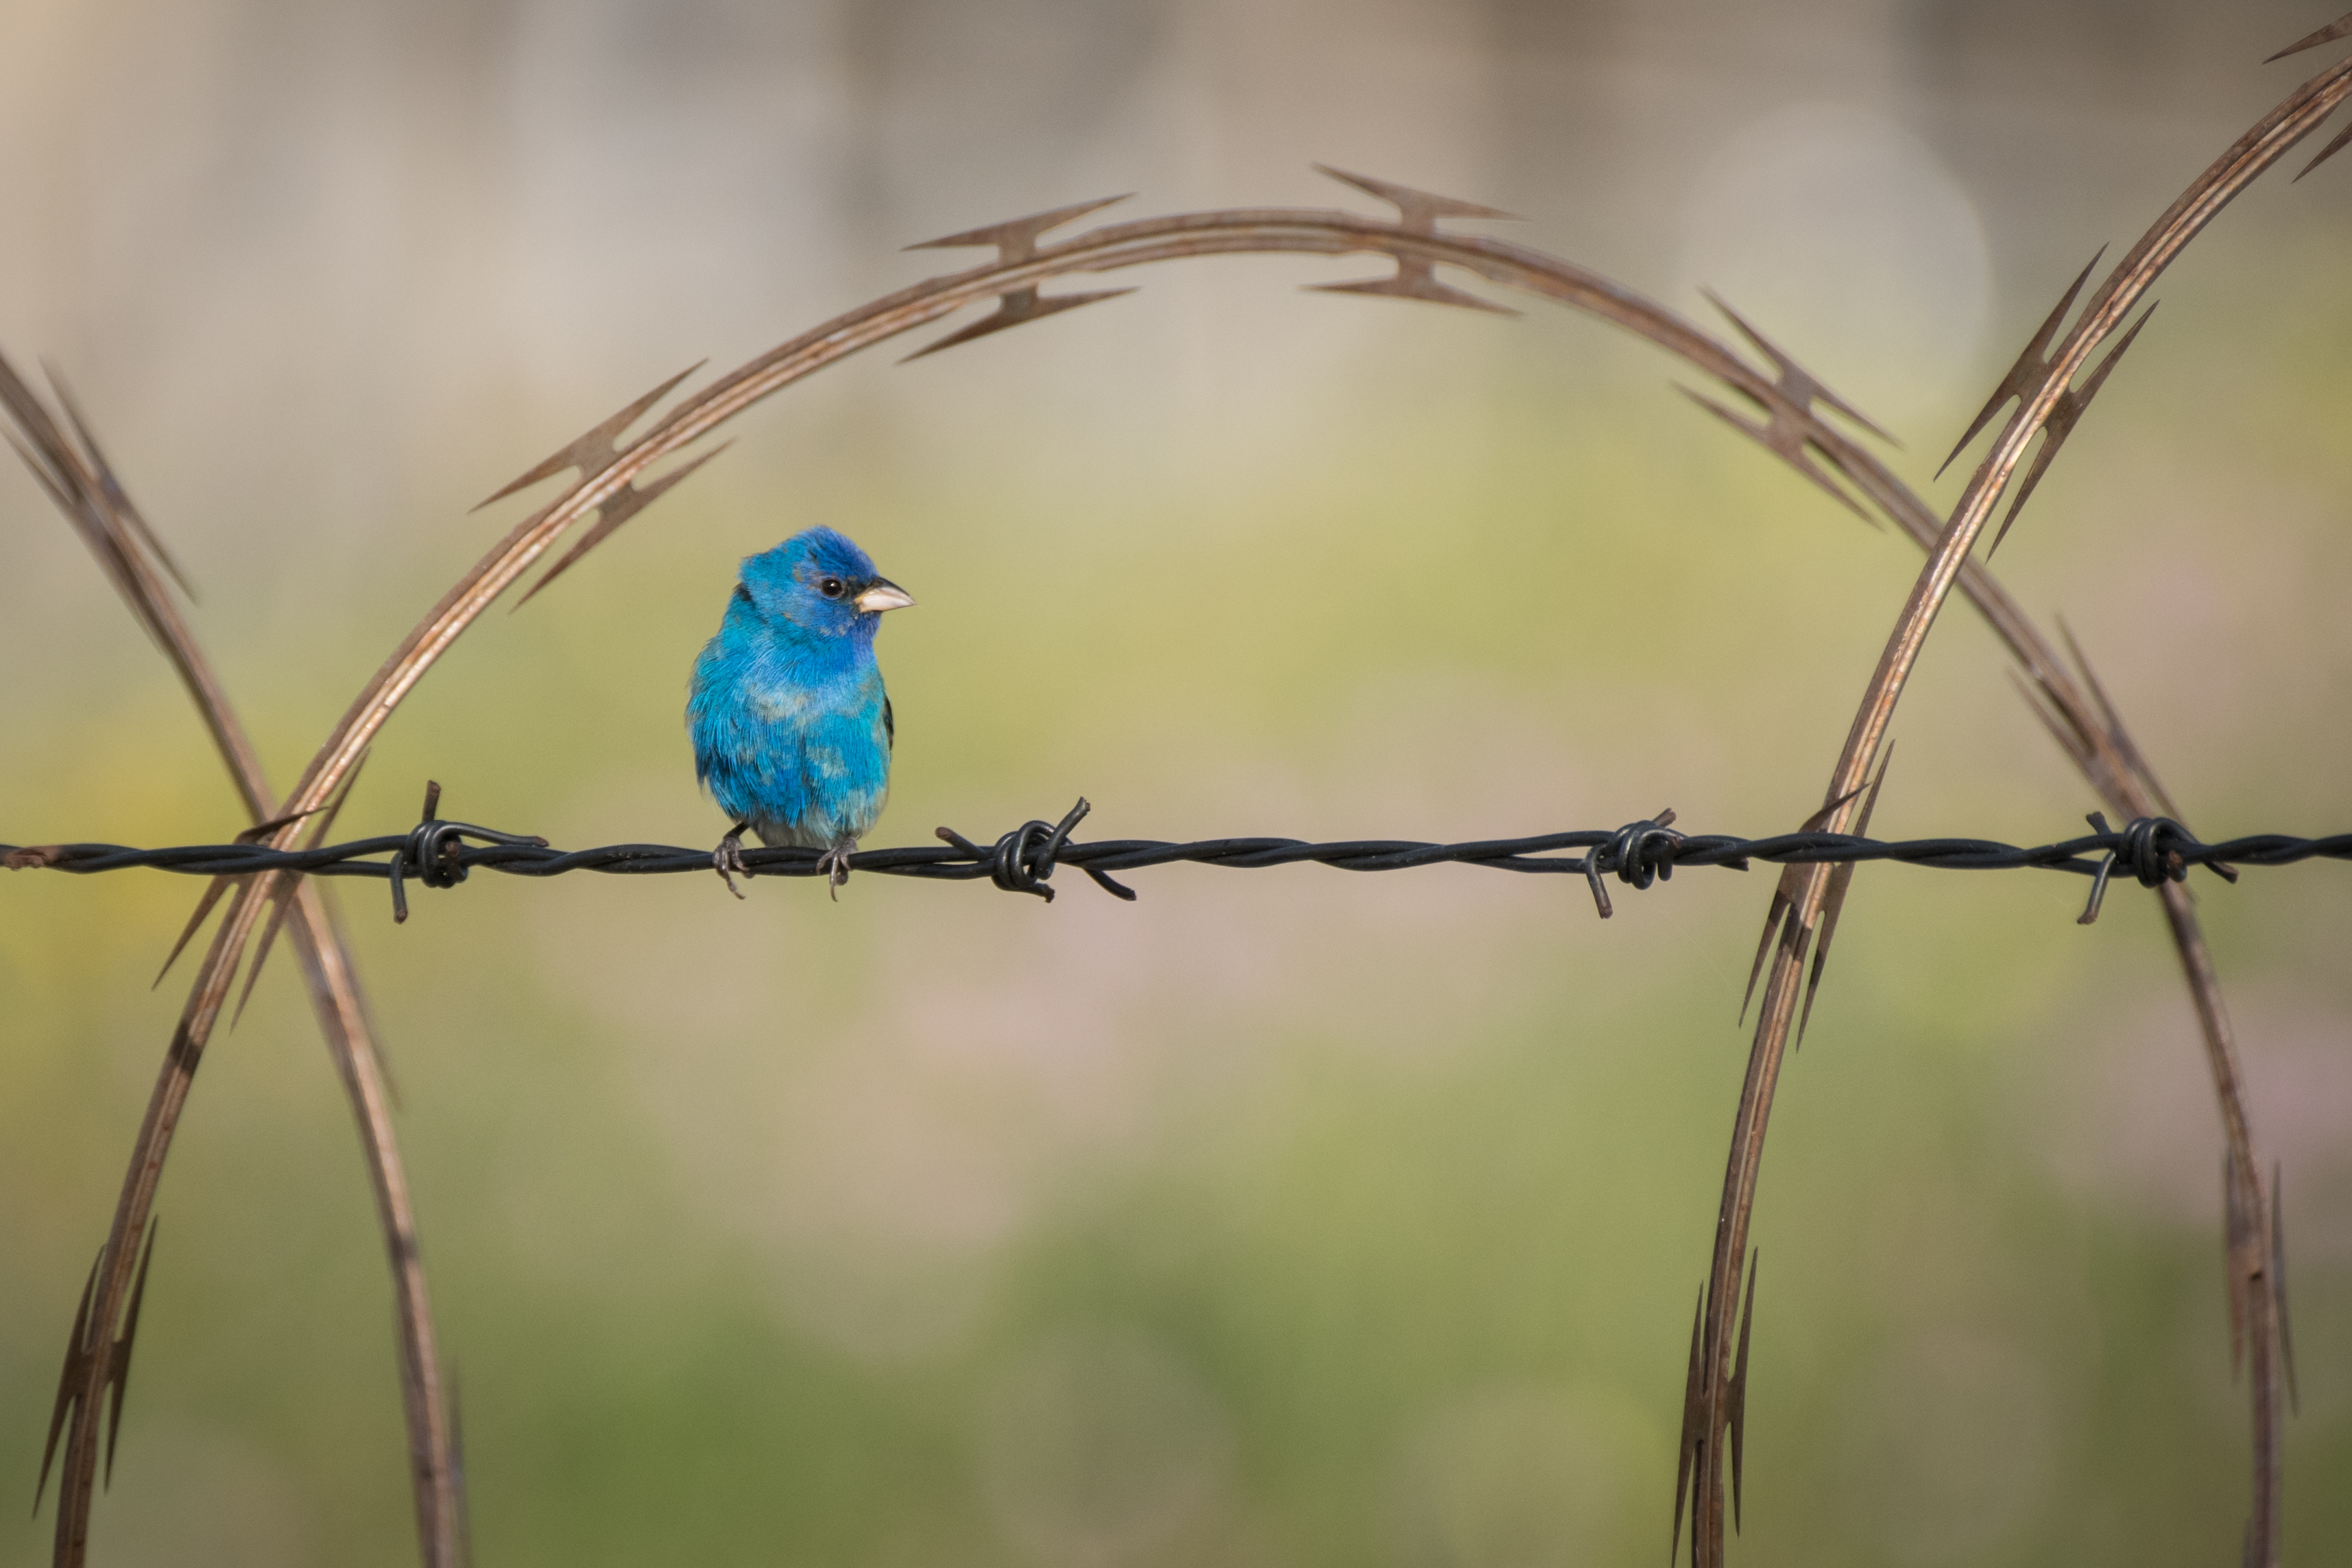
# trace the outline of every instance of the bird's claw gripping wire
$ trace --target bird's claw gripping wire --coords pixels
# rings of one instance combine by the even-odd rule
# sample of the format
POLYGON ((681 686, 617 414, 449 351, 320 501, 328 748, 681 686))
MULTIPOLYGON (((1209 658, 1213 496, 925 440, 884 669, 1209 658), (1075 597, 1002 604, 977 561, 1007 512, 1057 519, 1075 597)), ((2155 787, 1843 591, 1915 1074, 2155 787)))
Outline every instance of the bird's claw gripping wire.
POLYGON ((403 874, 413 871, 427 887, 447 888, 465 881, 469 873, 461 858, 464 838, 470 837, 493 844, 546 848, 549 841, 538 836, 510 834, 469 824, 440 821, 436 817, 442 789, 437 781, 428 780, 419 823, 393 853, 388 867, 395 923, 404 923, 408 916, 403 874))
POLYGON ((848 857, 856 851, 856 841, 853 839, 842 839, 824 852, 816 862, 818 871, 826 877, 829 899, 837 903, 838 888, 847 881, 850 871, 848 857))
MULTIPOLYGON (((1050 904, 1055 894, 1049 882, 1056 858, 1072 831, 1091 810, 1090 803, 1082 797, 1056 825, 1034 819, 999 838, 992 848, 983 849, 944 825, 936 830, 936 836, 991 867, 991 880, 1001 890, 1032 894, 1050 904)), ((1096 883, 1120 899, 1131 902, 1138 897, 1133 890, 1093 868, 1082 868, 1096 883)))
POLYGON ((1595 846, 1585 857, 1584 871, 1600 918, 1609 919, 1614 912, 1602 879, 1609 873, 1638 890, 1649 888, 1654 880, 1670 880, 1674 867, 1674 853, 1685 836, 1670 829, 1676 813, 1669 807, 1652 819, 1632 822, 1620 829, 1606 843, 1595 846))
MULTIPOLYGON (((2121 831, 2119 843, 2108 852, 2096 870, 2086 906, 2077 924, 2088 925, 2098 919, 2110 875, 2119 863, 2143 886, 2153 890, 2166 881, 2185 882, 2189 867, 2182 850, 2195 851, 2203 847, 2180 822, 2163 817, 2136 817, 2121 831)), ((2095 831, 2105 836, 2115 832, 2101 811, 2092 811, 2086 820, 2095 831)), ((2210 862, 2210 868, 2233 884, 2238 878, 2234 867, 2210 862)))
POLYGON ((743 859, 741 836, 751 824, 747 821, 738 821, 722 839, 712 853, 711 860, 713 868, 725 883, 729 891, 740 901, 745 897, 735 884, 732 873, 740 872, 748 878, 753 873, 743 859))

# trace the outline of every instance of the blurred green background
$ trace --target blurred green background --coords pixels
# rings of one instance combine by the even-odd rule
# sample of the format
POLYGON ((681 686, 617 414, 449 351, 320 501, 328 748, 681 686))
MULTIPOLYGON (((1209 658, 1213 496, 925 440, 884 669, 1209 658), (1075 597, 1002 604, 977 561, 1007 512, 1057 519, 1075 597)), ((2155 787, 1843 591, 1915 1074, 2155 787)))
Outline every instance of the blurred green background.
MULTIPOLYGON (((1074 880, 1055 904, 862 876, 832 905, 813 883, 478 879, 393 927, 378 884, 337 883, 394 1073, 445 1345, 461 1380, 476 1547, 485 1565, 793 1562, 864 1568, 1510 1568, 1659 1560, 1688 1337, 1748 1039, 1736 1015, 1769 874, 1690 872, 1596 922, 1580 883, 1446 868, 1379 877, 1177 867, 1139 875, 1133 906, 1074 880)), ((1123 189, 1133 210, 1364 202, 1307 169, 1317 159, 1526 214, 1509 232, 1696 313, 1710 284, 1906 442, 1896 465, 1941 507, 1932 468, 2063 284, 2101 243, 2127 244, 2210 157, 2327 57, 2257 66, 2334 7, 1948 0, 1161 2, 9 0, 0 28, 0 346, 59 366, 204 597, 194 618, 282 787, 404 631, 515 515, 467 507, 668 372, 750 354, 956 259, 903 244, 1123 189)), ((898 370, 896 350, 828 371, 738 423, 739 444, 520 613, 486 616, 387 729, 341 821, 353 835, 404 829, 433 777, 451 815, 577 845, 717 839, 682 734, 683 682, 741 556, 820 520, 847 530, 922 601, 881 639, 901 742, 883 843, 995 833, 1089 796, 1088 834, 1472 837, 1613 824, 1672 805, 1696 831, 1778 831, 1810 811, 1916 561, 1674 393, 1681 369, 1601 326, 1535 307, 1522 321, 1297 292, 1363 264, 1223 260, 1129 275, 1140 295, 898 370)), ((2153 901, 2126 891, 2084 930, 2077 880, 1881 868, 1861 874, 1807 1045, 1785 1078, 1762 1186, 1743 1563, 2213 1563, 2236 1553, 2248 1482, 2221 1281, 2218 1117, 2153 901)), ((2162 282, 2165 304, 1996 562, 2025 604, 2074 626, 2193 825, 2209 836, 2351 826, 2349 159, 2246 195, 2162 282)), ((254 1565, 413 1562, 384 1266, 341 1093, 285 954, 206 1061, 174 1153, 115 1485, 97 1513, 94 1562, 254 1565)), ((186 978, 147 986, 199 888, 159 873, 0 880, 0 1480, 30 1492, 64 1337, 186 978)), ((2320 864, 2196 884, 2242 1039, 2259 1139, 2284 1164, 2303 1405, 2288 1429, 2289 1559, 2326 1562, 2352 1528, 2352 874, 2320 864)), ((187 703, 62 522, 12 465, 0 501, 0 839, 213 842, 244 824, 187 703)), ((2000 651, 1963 606, 1941 625, 1904 707, 1881 831, 2046 841, 2096 804, 2011 691, 2000 651)), ((48 1515, 0 1519, 0 1563, 46 1562, 48 1515)))

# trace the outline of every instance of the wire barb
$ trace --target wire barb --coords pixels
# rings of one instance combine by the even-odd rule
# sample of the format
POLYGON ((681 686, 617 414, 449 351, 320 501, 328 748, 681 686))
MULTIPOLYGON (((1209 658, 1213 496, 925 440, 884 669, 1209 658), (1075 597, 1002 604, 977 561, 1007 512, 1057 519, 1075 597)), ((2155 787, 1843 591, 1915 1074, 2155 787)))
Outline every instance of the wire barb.
POLYGON ((516 601, 515 609, 519 610, 627 521, 732 445, 729 440, 640 485, 634 482, 625 485, 599 506, 595 521, 587 528, 561 559, 544 573, 516 601))
MULTIPOLYGON (((1706 1290, 1703 1284, 1696 1304, 1687 1369, 1684 1416, 1678 1445, 1678 1469, 1673 1528, 1670 1533, 1670 1567, 1677 1560, 1685 1502, 1690 1500, 1690 1483, 1706 1448, 1705 1386, 1706 1379, 1705 1333, 1706 1290)), ((1700 1529, 1696 1511, 1692 1516, 1692 1536, 1695 1563, 1700 1552, 1700 1529)))
MULTIPOLYGON (((1801 1048, 1822 978, 1828 956, 1858 862, 1845 860, 1832 870, 1822 904, 1819 936, 1816 942, 1794 1042, 1801 1048)), ((1853 830, 1856 836, 1866 836, 1891 761, 1893 744, 1891 738, 1880 754, 1878 764, 1853 830)))
POLYGON ((2266 58, 2263 63, 2268 64, 2352 35, 2352 13, 2342 18, 2319 29, 2266 58))
MULTIPOLYGON (((1782 873, 1768 912, 1768 916, 1751 967, 1739 1014, 1742 1022, 1767 959, 1778 938, 1782 946, 1800 946, 1800 934, 1795 915, 1805 872, 1801 865, 1791 864, 1782 873)), ((1863 792, 1860 787, 1825 803, 1823 807, 1806 819, 1800 831, 1800 836, 1820 834, 1837 811, 1863 792)))
POLYGON ((2352 144, 2352 124, 2347 124, 2294 175, 2292 183, 2296 183, 2318 168, 2348 144, 2352 144))
POLYGON ((2153 303, 2137 319, 2080 387, 2071 387, 2059 392, 2044 423, 2042 437, 2032 465, 2012 498, 1991 546, 1987 549, 1987 559, 1996 552, 2042 476, 2115 367, 2158 308, 2153 303))
POLYGON ((1733 1374, 1726 1388, 1734 1529, 1739 1531, 1742 1501, 1745 1416, 1750 1340, 1754 1319, 1756 1282, 1760 1256, 1760 1247, 1750 1253, 1746 1300, 1741 1320, 1733 1374))
MULTIPOLYGON (((572 492, 613 466, 620 455, 620 436, 652 407, 703 366, 702 361, 662 382, 491 495, 473 509, 478 511, 569 468, 581 476, 572 492)), ((624 483, 596 507, 596 519, 564 555, 516 601, 519 609, 630 518, 727 447, 726 443, 641 486, 631 480, 624 483)))
POLYGON ((1584 869, 1600 919, 1610 919, 1614 913, 1602 877, 1609 873, 1637 890, 1646 890, 1654 881, 1671 880, 1675 853, 1685 836, 1670 831, 1676 813, 1669 807, 1652 818, 1623 826, 1605 845, 1598 846, 1585 857, 1584 869))
POLYGON ((1816 401, 1881 439, 1899 446, 1900 443, 1831 391, 1789 354, 1758 330, 1710 288, 1701 292, 1772 366, 1778 378, 1759 390, 1738 383, 1735 388, 1769 416, 1762 424, 1751 424, 1713 399, 1676 383, 1676 389, 1738 431, 1759 443, 1871 526, 1883 531, 1885 524, 1869 513, 1815 462, 1816 453, 1851 479, 1846 457, 1822 444, 1827 433, 1812 411, 1816 401))
MULTIPOLYGON (((1034 819, 999 839, 992 850, 984 851, 945 825, 936 829, 937 836, 989 866, 992 883, 1001 890, 1033 894, 1050 904, 1055 891, 1048 884, 1056 858, 1067 842, 1069 833, 1091 810, 1090 803, 1082 796, 1058 823, 1050 825, 1034 819)), ((1134 902, 1139 894, 1101 872, 1088 869, 1087 873, 1096 883, 1123 901, 1134 902)))
MULTIPOLYGON (((1129 197, 1126 194, 1082 203, 906 246, 906 250, 996 246, 1000 267, 1031 260, 1036 254, 1037 242, 1045 232, 1129 197)), ((903 364, 1015 326, 1082 306, 1137 291, 1129 287, 1042 297, 1034 284, 1000 293, 994 312, 929 344, 899 361, 903 364)))
MULTIPOLYGON (((2103 837, 2119 840, 2097 866, 2088 903, 2077 924, 2086 925, 2096 923, 2110 876, 2119 861, 2141 885, 2152 889, 2168 881, 2185 882, 2191 855, 2205 850, 2181 824, 2168 817, 2139 817, 2129 822, 2119 835, 2110 828, 2102 811, 2092 811, 2085 820, 2103 837)), ((2209 852, 2197 860, 2234 883, 2235 872, 2209 852)))
POLYGON ((106 1371, 99 1387, 108 1396, 108 1437, 104 1463, 104 1484, 110 1489, 111 1471, 120 1437, 127 1381, 160 1220, 150 1218, 141 1259, 119 1336, 111 1336, 110 1325, 91 1322, 97 1284, 107 1261, 103 1246, 90 1270, 70 1333, 69 1344, 53 1411, 36 1494, 33 1512, 37 1518, 59 1438, 68 1418, 86 1386, 92 1362, 103 1355, 106 1371))
POLYGON ((2104 255, 2103 246, 2064 292, 2057 305, 2041 325, 1936 474, 1938 478, 2009 401, 2028 399, 2051 371, 2048 355, 2060 326, 2093 269, 2104 255))
MULTIPOLYGON (((1517 214, 1475 204, 1317 164, 1315 170, 1398 207, 1397 231, 1409 235, 1436 236, 1436 219, 1446 216, 1518 221, 1517 214)), ((1433 258, 1414 254, 1393 254, 1397 272, 1389 277, 1344 283, 1307 286, 1308 290, 1419 299, 1514 318, 1520 313, 1435 280, 1433 258)))
POLYGON ((478 504, 472 510, 478 511, 566 469, 574 469, 584 478, 610 466, 617 455, 619 437, 653 406, 701 367, 707 361, 698 362, 662 382, 478 504))
POLYGON ((413 871, 427 887, 448 888, 466 881, 470 869, 462 860, 463 839, 469 836, 498 845, 549 848, 549 841, 537 836, 509 834, 468 824, 437 820, 441 785, 428 779, 419 823, 393 852, 388 867, 395 924, 404 923, 408 914, 403 873, 413 871))

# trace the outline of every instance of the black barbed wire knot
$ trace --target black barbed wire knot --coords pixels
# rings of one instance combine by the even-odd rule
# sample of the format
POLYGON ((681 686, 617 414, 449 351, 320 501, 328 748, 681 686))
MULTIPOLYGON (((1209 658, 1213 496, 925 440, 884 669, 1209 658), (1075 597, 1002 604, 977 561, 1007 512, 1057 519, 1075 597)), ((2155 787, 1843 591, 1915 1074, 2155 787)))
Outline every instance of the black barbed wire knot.
MULTIPOLYGON (((2182 852, 2203 848, 2181 823, 2165 817, 2137 817, 2121 831, 2120 840, 2098 866, 2084 913, 2078 919, 2078 925, 2091 925, 2098 918, 2110 876, 2119 864, 2144 887, 2154 889, 2168 881, 2186 882, 2189 864, 2182 852)), ((2115 833, 2101 811, 2092 811, 2085 820, 2102 836, 2115 833)))
POLYGON ((1601 919, 1612 918, 1614 911, 1601 877, 1612 873, 1622 882, 1638 890, 1645 890, 1655 881, 1671 880, 1675 852, 1686 836, 1670 830, 1676 812, 1669 807, 1653 818, 1626 824, 1604 843, 1594 847, 1585 857, 1585 873, 1601 919))
MULTIPOLYGON (((1055 892, 1049 883, 1056 858, 1075 827, 1091 811, 1090 803, 1081 796, 1068 813, 1054 825, 1034 819, 999 838, 992 847, 985 850, 945 825, 935 830, 938 837, 971 855, 974 860, 990 867, 991 881, 1001 890, 1031 894, 1051 904, 1055 892)), ((1084 867, 1089 878, 1116 896, 1132 903, 1137 894, 1102 873, 1084 867)))
POLYGON ((461 858, 464 837, 473 837, 489 843, 546 848, 550 841, 540 836, 510 834, 469 824, 438 820, 436 814, 442 788, 436 780, 428 780, 419 823, 393 852, 388 868, 395 923, 404 923, 408 914, 403 873, 413 873, 428 887, 447 888, 464 882, 469 873, 461 858))

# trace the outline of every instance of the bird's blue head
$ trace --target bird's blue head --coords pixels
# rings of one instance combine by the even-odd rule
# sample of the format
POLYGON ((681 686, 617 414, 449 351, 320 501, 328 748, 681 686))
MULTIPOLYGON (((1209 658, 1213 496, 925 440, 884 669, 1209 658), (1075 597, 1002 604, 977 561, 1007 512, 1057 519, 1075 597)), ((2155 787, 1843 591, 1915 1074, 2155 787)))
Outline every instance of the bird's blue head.
POLYGON ((787 622, 819 635, 844 636, 856 632, 870 640, 882 612, 913 604, 912 597, 877 572, 869 557, 848 538, 829 528, 816 526, 793 536, 770 550, 744 559, 738 592, 764 621, 787 622))

